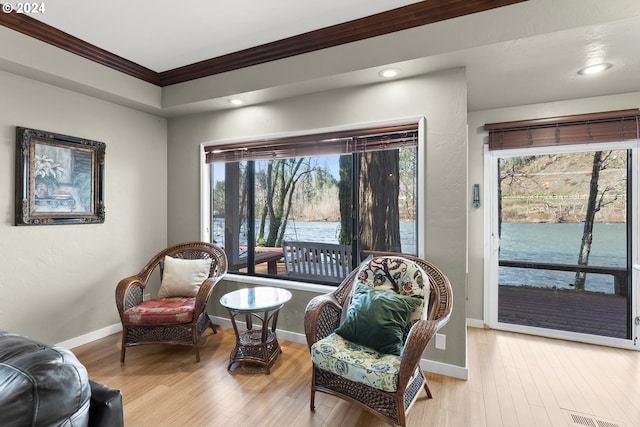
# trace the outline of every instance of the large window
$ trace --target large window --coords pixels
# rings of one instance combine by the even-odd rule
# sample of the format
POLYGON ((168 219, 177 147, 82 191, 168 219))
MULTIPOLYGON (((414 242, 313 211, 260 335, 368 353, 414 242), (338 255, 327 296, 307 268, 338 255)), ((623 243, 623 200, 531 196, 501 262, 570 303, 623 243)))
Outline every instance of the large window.
POLYGON ((408 125, 232 144, 205 146, 210 169, 211 209, 210 240, 223 246, 229 258, 229 272, 292 278, 317 283, 336 284, 364 258, 375 253, 417 253, 417 124, 408 125))

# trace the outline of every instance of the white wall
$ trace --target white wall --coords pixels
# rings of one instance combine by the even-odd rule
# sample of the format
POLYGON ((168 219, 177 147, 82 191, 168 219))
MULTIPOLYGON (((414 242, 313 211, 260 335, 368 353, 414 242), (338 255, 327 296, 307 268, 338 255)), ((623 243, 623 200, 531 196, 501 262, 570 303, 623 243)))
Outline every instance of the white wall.
MULTIPOLYGON (((426 166, 426 183, 426 198, 421 201, 426 214, 426 229, 423 237, 426 242, 426 256, 442 269, 452 282, 454 293, 454 309, 451 321, 443 331, 447 336, 447 350, 443 351, 429 348, 427 358, 462 367, 466 366, 465 289, 466 275, 466 195, 467 179, 466 82, 464 69, 456 69, 428 75, 366 86, 320 93, 288 99, 273 103, 170 119, 168 134, 169 182, 168 205, 168 237, 170 243, 200 238, 199 144, 232 139, 313 130, 422 116, 427 119, 426 166)), ((301 313, 309 299, 293 298, 303 305, 299 307, 288 304, 281 313, 279 322, 290 327, 295 332, 303 332, 301 313)))
MULTIPOLYGON (((483 184, 483 145, 488 142, 488 133, 484 131, 484 123, 491 123, 542 118, 587 113, 638 108, 640 104, 640 92, 631 93, 530 105, 506 108, 470 112, 468 116, 469 126, 469 182, 483 184)), ((480 323, 484 320, 484 289, 483 274, 484 270, 483 237, 484 214, 482 209, 471 209, 469 217, 469 273, 467 317, 480 323)), ((484 197, 484 189, 481 192, 484 197)))
POLYGON ((151 256, 166 245, 167 166, 166 161, 166 120, 90 97, 5 72, 0 72, 0 208, 0 328, 32 337, 48 343, 57 343, 119 323, 114 296, 115 286, 120 279, 138 272, 151 256), (105 195, 106 219, 104 224, 36 226, 14 226, 15 162, 15 129, 16 125, 99 141, 106 143, 105 170, 105 195))

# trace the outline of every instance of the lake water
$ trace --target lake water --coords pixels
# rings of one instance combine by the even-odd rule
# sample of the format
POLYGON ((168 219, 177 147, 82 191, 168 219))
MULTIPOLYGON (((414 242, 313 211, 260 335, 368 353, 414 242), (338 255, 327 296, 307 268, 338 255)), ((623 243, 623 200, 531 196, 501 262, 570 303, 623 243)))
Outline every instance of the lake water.
MULTIPOLYGON (((328 243, 339 243, 340 222, 294 222, 293 225, 290 221, 285 234, 285 240, 314 241, 328 243)), ((401 243, 402 251, 408 253, 416 253, 416 243, 415 222, 400 221, 400 227, 401 243)))
MULTIPOLYGON (((503 260, 532 261, 554 263, 577 264, 581 238, 584 224, 580 223, 503 223, 500 254, 503 260)), ((593 242, 588 265, 610 267, 624 267, 626 263, 626 223, 599 223, 594 226, 593 242)), ((570 289, 576 273, 530 269, 499 267, 499 283, 505 285, 526 285, 542 287, 570 289)), ((311 241, 329 243, 338 243, 340 222, 312 222, 290 221, 288 225, 285 240, 311 241)), ((613 277, 609 275, 587 274, 585 286, 586 290, 611 294, 614 292, 613 277)), ((414 222, 401 222, 402 252, 415 253, 416 246, 414 222)), ((215 218, 214 223, 214 240, 220 243, 224 243, 224 219, 215 218)), ((246 245, 246 241, 240 243, 246 245)))
MULTIPOLYGON (((289 221, 285 233, 284 240, 310 241, 324 243, 339 243, 340 222, 312 221, 289 221)), ((408 253, 416 253, 416 243, 415 222, 401 221, 400 226, 401 241, 402 251, 408 253)), ((222 244, 224 241, 224 218, 214 218, 213 227, 214 233, 213 237, 214 241, 222 244)), ((240 245, 246 245, 246 235, 242 235, 240 241, 240 245)), ((257 220, 255 229, 258 230, 260 224, 257 220)))
MULTIPOLYGON (((506 260, 527 261, 567 264, 577 264, 584 223, 503 223, 500 247, 500 259, 506 260)), ((592 246, 588 264, 593 266, 622 267, 626 266, 626 223, 599 223, 594 225, 592 246)), ((552 288, 573 289, 570 285, 574 283, 575 273, 565 272, 505 267, 499 267, 499 284, 504 285, 527 285, 552 288)), ((614 290, 613 276, 590 273, 586 275, 585 290, 612 294, 614 290)))

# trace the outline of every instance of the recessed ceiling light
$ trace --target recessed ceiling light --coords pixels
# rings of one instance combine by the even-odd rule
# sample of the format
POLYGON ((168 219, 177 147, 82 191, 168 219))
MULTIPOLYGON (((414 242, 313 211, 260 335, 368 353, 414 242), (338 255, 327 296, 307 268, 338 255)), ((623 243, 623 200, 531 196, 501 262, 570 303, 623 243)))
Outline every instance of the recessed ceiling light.
POLYGON ((399 69, 395 69, 391 68, 393 69, 386 69, 379 72, 379 75, 384 78, 391 78, 395 77, 399 74, 400 70, 399 69))
POLYGON ((612 67, 612 64, 608 63, 599 63, 601 64, 597 64, 586 67, 578 71, 578 74, 583 75, 591 75, 599 73, 604 71, 612 67))
POLYGON ((238 98, 230 98, 232 99, 228 99, 228 102, 233 105, 238 106, 243 104, 244 102, 244 101, 238 98))

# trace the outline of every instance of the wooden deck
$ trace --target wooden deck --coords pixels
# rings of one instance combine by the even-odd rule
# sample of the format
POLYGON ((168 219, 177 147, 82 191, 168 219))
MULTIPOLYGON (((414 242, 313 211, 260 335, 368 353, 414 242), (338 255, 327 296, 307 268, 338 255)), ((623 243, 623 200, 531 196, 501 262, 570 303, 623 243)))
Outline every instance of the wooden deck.
POLYGON ((500 322, 590 334, 619 338, 627 338, 627 298, 622 296, 564 290, 526 287, 508 286, 499 286, 499 311, 498 318, 500 322))

